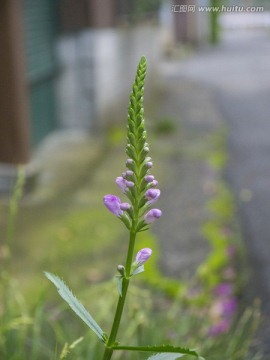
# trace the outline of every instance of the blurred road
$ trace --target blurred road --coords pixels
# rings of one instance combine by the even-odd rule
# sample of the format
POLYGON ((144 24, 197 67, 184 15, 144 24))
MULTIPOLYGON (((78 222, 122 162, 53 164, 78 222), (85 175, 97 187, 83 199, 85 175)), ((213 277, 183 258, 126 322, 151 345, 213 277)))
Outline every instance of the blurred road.
MULTIPOLYGON (((227 170, 227 177, 238 201, 242 229, 253 269, 253 278, 249 285, 248 295, 254 297, 259 295, 262 300, 262 306, 265 318, 270 318, 270 191, 270 41, 269 34, 261 32, 235 32, 225 34, 224 39, 220 45, 213 49, 201 51, 193 57, 170 67, 165 65, 164 71, 169 76, 177 73, 180 78, 197 82, 211 88, 215 94, 215 99, 223 117, 227 123, 229 132, 229 162, 227 170)), ((265 340, 265 354, 270 354, 269 338, 270 334, 269 320, 262 331, 262 336, 265 340)))

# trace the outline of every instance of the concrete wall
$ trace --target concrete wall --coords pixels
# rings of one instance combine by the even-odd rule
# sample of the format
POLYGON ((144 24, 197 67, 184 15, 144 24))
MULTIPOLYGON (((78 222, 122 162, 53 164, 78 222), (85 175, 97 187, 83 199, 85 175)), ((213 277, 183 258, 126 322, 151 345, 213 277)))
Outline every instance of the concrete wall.
POLYGON ((107 29, 88 29, 75 34, 64 35, 58 40, 57 51, 61 70, 59 77, 58 86, 59 116, 62 127, 72 129, 85 129, 90 131, 96 127, 100 127, 105 118, 109 120, 107 114, 112 119, 120 114, 125 116, 128 103, 128 98, 138 61, 143 54, 148 60, 149 73, 153 72, 158 62, 161 45, 160 28, 151 26, 142 26, 137 28, 107 29), (119 103, 123 104, 123 109, 119 109, 119 103))

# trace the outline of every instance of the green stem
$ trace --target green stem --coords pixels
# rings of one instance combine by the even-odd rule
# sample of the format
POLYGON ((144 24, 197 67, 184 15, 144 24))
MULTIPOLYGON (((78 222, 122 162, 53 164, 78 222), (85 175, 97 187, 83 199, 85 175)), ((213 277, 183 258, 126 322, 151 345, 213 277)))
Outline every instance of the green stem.
POLYGON ((126 277, 129 278, 131 274, 130 275, 131 269, 131 268, 133 257, 134 248, 135 244, 136 234, 136 231, 133 229, 137 227, 137 222, 136 225, 132 227, 130 235, 130 238, 128 252, 126 262, 126 277))
POLYGON ((113 323, 111 331, 106 347, 103 357, 103 360, 110 360, 114 351, 111 347, 115 342, 118 331, 120 324, 124 307, 130 280, 130 275, 134 249, 135 242, 136 236, 135 226, 133 226, 130 235, 130 239, 126 262, 126 276, 123 280, 122 287, 122 296, 119 296, 118 302, 113 323))

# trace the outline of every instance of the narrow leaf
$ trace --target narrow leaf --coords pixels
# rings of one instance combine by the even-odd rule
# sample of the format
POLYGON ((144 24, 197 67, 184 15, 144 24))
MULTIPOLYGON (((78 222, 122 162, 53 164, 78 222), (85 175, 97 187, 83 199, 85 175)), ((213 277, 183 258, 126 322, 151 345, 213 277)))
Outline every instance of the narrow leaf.
POLYGON ((144 272, 144 265, 142 265, 138 267, 133 271, 132 276, 136 275, 140 273, 144 272))
POLYGON ((177 359, 185 355, 193 356, 199 360, 204 360, 195 350, 186 348, 172 346, 172 345, 150 346, 130 346, 114 345, 112 348, 115 350, 137 351, 142 352, 154 352, 159 354, 157 354, 152 356, 148 359, 155 360, 161 360, 165 359, 172 360, 177 359), (156 355, 160 355, 168 356, 166 357, 155 358, 156 355), (171 355, 172 357, 167 357, 170 356, 171 355))
POLYGON ((117 286, 118 292, 121 297, 122 297, 122 289, 123 277, 118 275, 116 276, 117 286))
POLYGON ((106 335, 85 308, 76 298, 62 280, 57 276, 53 274, 46 272, 45 273, 46 277, 55 285, 61 297, 68 303, 72 310, 76 313, 78 317, 80 317, 86 324, 98 337, 102 342, 106 342, 106 335))

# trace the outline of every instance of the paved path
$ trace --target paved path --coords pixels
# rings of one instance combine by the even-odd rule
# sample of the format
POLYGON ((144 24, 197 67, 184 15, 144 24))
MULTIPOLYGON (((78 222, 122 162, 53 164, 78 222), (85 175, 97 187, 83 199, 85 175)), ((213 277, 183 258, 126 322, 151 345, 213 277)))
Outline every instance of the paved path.
MULTIPOLYGON (((240 218, 245 242, 246 242, 254 274, 249 291, 252 296, 259 295, 262 300, 262 308, 266 318, 270 318, 270 180, 270 36, 265 33, 242 33, 226 34, 223 42, 217 48, 200 52, 195 56, 180 63, 175 63, 173 67, 164 65, 164 71, 168 76, 177 74, 181 78, 198 82, 214 90, 217 103, 222 114, 227 123, 229 131, 229 152, 230 158, 227 172, 227 176, 238 201, 240 212, 240 218)), ((265 355, 270 355, 270 320, 262 328, 262 336, 265 340, 265 355)))
POLYGON ((163 212, 162 219, 153 226, 160 241, 159 245, 161 250, 160 265, 164 274, 184 280, 190 281, 195 274, 197 269, 205 260, 209 253, 209 244, 201 232, 202 227, 211 217, 206 205, 213 195, 208 190, 210 184, 215 184, 218 171, 214 170, 208 163, 208 155, 216 151, 216 142, 214 141, 222 128, 223 122, 213 100, 213 92, 197 83, 186 81, 177 77, 173 79, 169 76, 163 76, 162 81, 162 96, 156 100, 156 112, 155 119, 162 117, 171 119, 175 124, 174 132, 167 136, 161 137, 155 146, 159 146, 159 157, 154 159, 163 177, 159 178, 162 191, 162 195, 158 203, 163 212))

